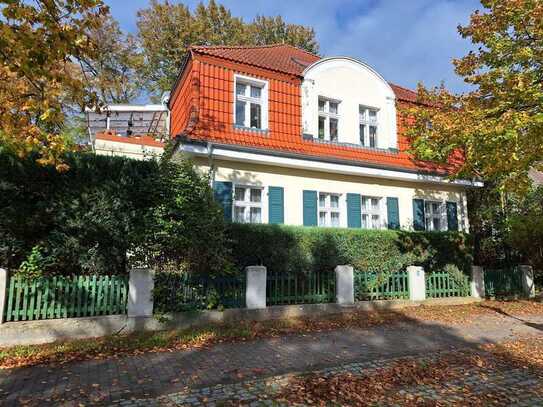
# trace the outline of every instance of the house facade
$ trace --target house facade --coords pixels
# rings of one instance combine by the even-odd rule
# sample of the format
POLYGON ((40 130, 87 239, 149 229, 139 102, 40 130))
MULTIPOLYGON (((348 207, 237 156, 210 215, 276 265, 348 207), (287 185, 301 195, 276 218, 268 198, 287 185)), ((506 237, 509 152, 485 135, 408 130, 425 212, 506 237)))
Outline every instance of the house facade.
POLYGON ((101 155, 123 156, 135 159, 148 159, 161 157, 164 147, 164 141, 169 135, 169 111, 165 103, 166 96, 161 104, 141 105, 128 105, 124 104, 108 105, 97 111, 90 109, 86 109, 87 130, 91 147, 96 154, 101 155))
POLYGON ((175 139, 177 151, 190 155, 202 170, 211 171, 215 195, 222 205, 227 221, 349 228, 427 230, 432 231, 469 230, 465 190, 480 184, 466 180, 449 181, 447 175, 455 165, 443 166, 415 160, 408 152, 409 144, 403 133, 406 125, 398 113, 399 105, 417 103, 415 92, 389 83, 366 63, 345 57, 322 58, 287 45, 256 47, 193 47, 184 63, 169 100, 170 118, 170 136, 175 139))

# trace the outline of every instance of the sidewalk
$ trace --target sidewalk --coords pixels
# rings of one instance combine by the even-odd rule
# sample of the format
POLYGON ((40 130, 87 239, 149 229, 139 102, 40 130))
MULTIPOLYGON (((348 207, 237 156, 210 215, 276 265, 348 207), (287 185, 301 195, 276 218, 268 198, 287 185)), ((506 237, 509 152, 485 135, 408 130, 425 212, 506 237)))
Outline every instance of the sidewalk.
MULTIPOLYGON (((41 366, 0 371, 0 400, 2 405, 30 405, 129 404, 127 400, 152 399, 162 396, 216 385, 234 383, 280 375, 292 372, 311 371, 356 363, 363 363, 412 355, 428 356, 437 351, 471 348, 483 343, 495 343, 518 337, 533 335, 543 335, 543 315, 524 316, 519 319, 502 315, 483 316, 470 325, 451 325, 440 323, 407 322, 364 330, 360 329, 341 330, 245 342, 215 345, 211 348, 163 353, 149 353, 121 358, 70 363, 63 366, 41 366)), ((150 401, 144 402, 140 405, 148 405, 150 401)))

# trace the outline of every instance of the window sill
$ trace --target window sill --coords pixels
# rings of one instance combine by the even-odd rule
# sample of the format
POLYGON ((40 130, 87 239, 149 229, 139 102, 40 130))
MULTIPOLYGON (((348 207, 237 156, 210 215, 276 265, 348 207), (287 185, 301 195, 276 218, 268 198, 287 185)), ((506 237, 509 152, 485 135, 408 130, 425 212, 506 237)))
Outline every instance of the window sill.
POLYGON ((236 125, 234 125, 234 130, 237 131, 249 132, 258 134, 263 135, 268 135, 269 131, 268 129, 261 129, 248 127, 236 125))
POLYGON ((364 146, 360 144, 349 143, 336 141, 325 140, 317 138, 307 134, 303 134, 303 139, 307 141, 312 141, 316 143, 338 146, 348 147, 378 152, 382 152, 392 154, 398 154, 399 150, 396 148, 383 148, 364 146))

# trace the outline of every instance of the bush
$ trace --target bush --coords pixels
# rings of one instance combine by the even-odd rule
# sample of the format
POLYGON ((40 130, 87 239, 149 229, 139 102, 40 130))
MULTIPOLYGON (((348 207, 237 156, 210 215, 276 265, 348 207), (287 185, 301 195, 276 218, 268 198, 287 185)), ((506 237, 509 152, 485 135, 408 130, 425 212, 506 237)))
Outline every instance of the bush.
POLYGON ((144 244, 141 249, 144 260, 162 270, 166 268, 188 271, 193 274, 205 275, 221 273, 228 269, 224 233, 224 218, 221 207, 214 200, 209 177, 198 173, 190 160, 182 159, 178 156, 168 160, 161 161, 159 178, 155 185, 160 194, 160 200, 152 210, 150 226, 144 244))
POLYGON ((0 220, 0 265, 16 270, 23 264, 22 272, 33 274, 83 274, 88 273, 111 274, 126 272, 126 252, 145 234, 148 209, 154 205, 157 199, 155 182, 158 172, 158 164, 152 161, 137 161, 125 158, 100 156, 87 153, 72 154, 65 158, 71 169, 60 174, 53 167, 36 165, 35 157, 22 159, 0 151, 0 206, 2 213, 0 220))
POLYGON ((529 264, 533 266, 535 273, 536 281, 538 285, 543 285, 543 185, 530 191, 527 196, 517 202, 515 209, 508 219, 508 226, 507 241, 518 253, 522 263, 529 264))
POLYGON ((126 273, 129 266, 127 253, 132 253, 131 260, 142 260, 153 263, 182 265, 192 272, 206 273, 225 270, 224 225, 221 210, 213 200, 208 178, 197 173, 189 161, 139 161, 121 157, 98 156, 90 153, 80 153, 67 156, 65 160, 70 169, 62 174, 51 167, 37 165, 33 156, 22 160, 0 150, 0 206, 2 213, 0 220, 0 265, 27 275, 113 274, 126 273))
POLYGON ((442 269, 449 264, 453 264, 465 273, 469 273, 472 262, 472 248, 468 236, 458 232, 416 232, 381 230, 315 228, 269 225, 230 224, 227 229, 232 258, 236 268, 240 270, 249 265, 264 265, 272 272, 303 272, 329 270, 340 264, 351 264, 357 269, 365 271, 385 272, 389 273, 403 269, 409 265, 423 265, 427 271, 442 269))

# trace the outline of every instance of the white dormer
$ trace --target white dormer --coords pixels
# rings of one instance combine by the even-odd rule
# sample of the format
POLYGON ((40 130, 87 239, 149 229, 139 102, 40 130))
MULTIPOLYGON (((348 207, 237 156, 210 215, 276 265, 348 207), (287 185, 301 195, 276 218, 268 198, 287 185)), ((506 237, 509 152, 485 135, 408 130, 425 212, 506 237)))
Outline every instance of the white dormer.
POLYGON ((348 57, 333 57, 320 60, 304 69, 302 87, 302 125, 304 134, 310 134, 316 139, 333 142, 354 144, 370 148, 397 149, 397 139, 395 95, 388 83, 373 69, 364 63, 348 57))

